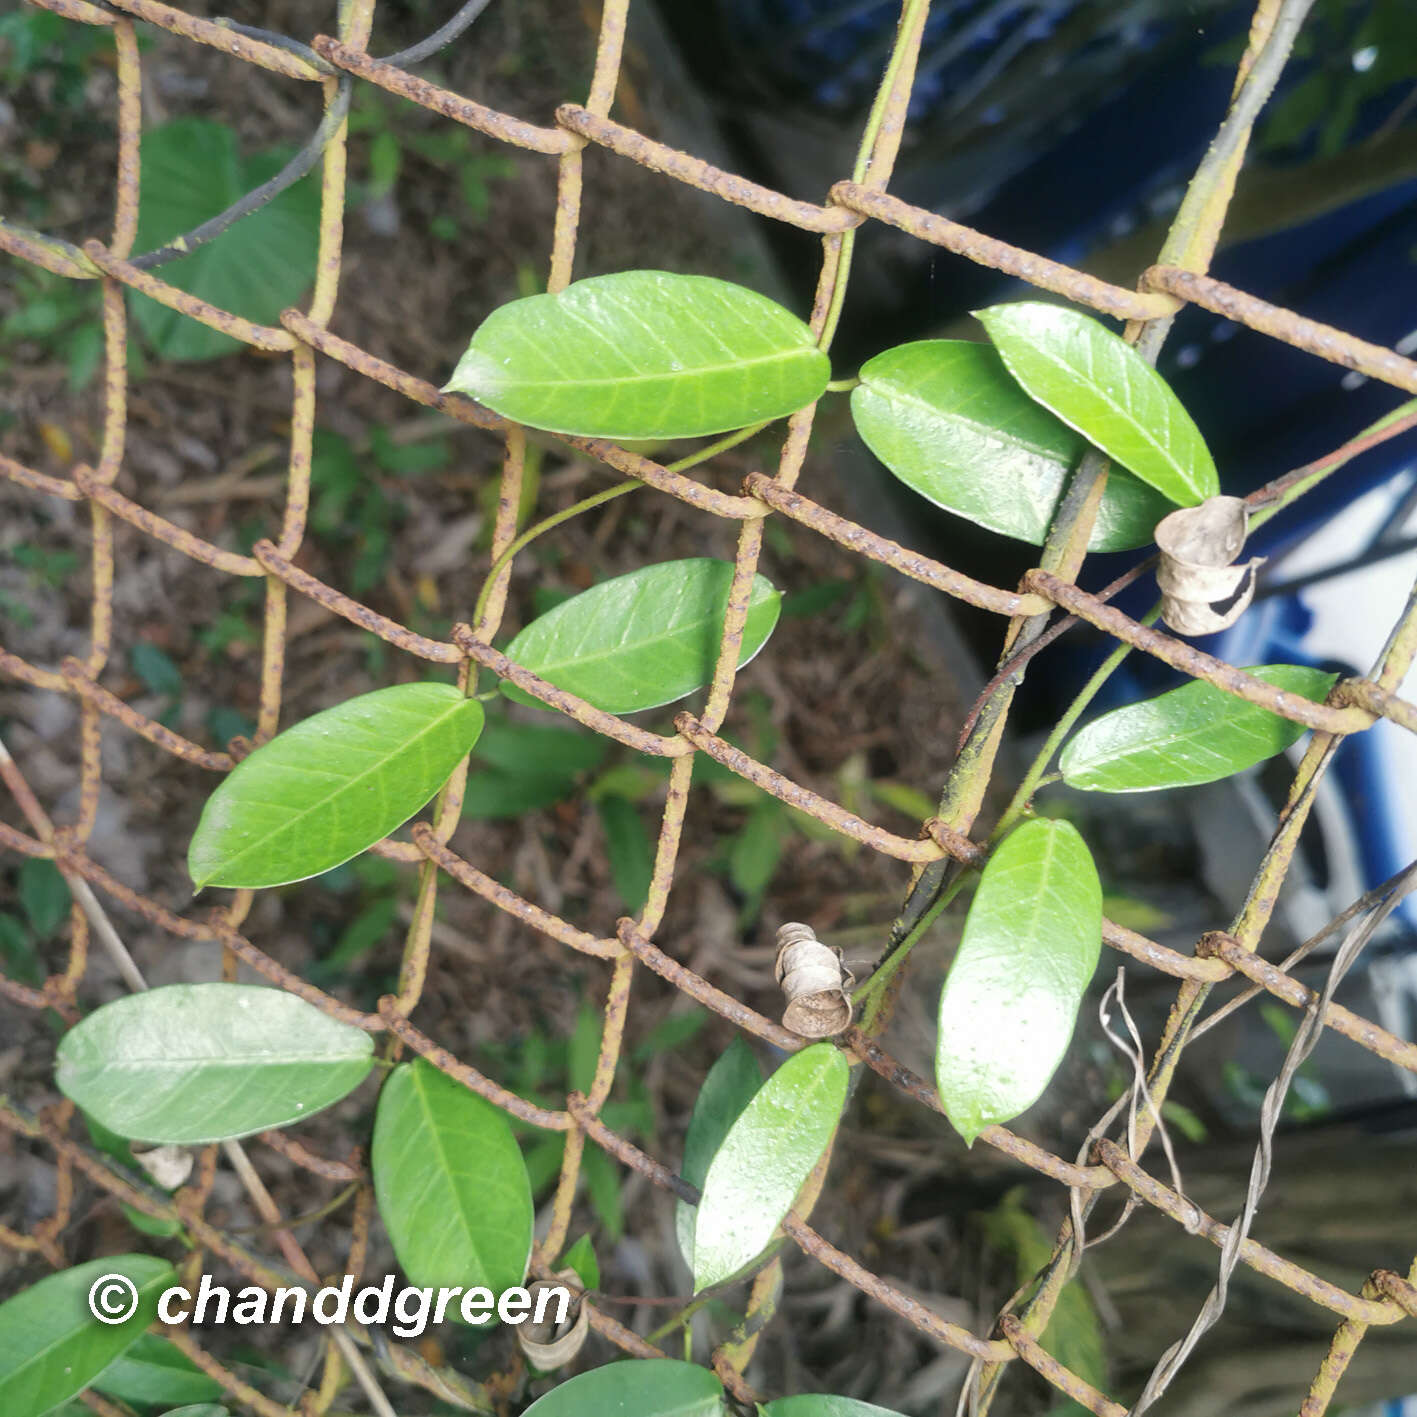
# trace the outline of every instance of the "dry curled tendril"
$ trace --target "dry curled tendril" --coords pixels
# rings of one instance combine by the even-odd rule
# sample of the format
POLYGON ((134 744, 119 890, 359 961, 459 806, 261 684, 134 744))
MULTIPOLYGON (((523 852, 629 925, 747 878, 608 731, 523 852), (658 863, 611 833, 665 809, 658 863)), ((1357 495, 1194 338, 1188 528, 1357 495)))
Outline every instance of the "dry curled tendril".
POLYGON ((1162 592, 1162 619, 1176 633, 1195 636, 1214 633, 1233 625, 1249 606, 1255 591, 1257 569, 1265 558, 1257 557, 1238 565, 1232 564, 1244 546, 1248 530, 1248 511, 1242 498, 1218 494, 1193 507, 1179 509, 1165 517, 1156 527, 1156 541, 1161 553, 1156 579, 1162 592))
POLYGON ((840 951, 822 944, 809 926, 798 922, 787 922, 776 932, 779 948, 775 969, 776 977, 784 992, 786 1004, 782 1019, 784 1027, 804 1038, 817 1039, 831 1037, 845 1030, 852 1021, 852 1003, 847 991, 854 985, 854 976, 844 967, 840 951))

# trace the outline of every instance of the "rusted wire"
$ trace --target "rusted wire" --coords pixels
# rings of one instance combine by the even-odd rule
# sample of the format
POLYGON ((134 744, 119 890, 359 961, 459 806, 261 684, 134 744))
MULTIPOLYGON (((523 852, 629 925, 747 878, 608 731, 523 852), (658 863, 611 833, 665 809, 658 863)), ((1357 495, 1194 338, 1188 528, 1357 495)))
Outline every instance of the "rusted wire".
MULTIPOLYGON (((327 329, 336 308, 345 151, 339 104, 353 81, 370 83, 501 143, 557 160, 558 194, 548 290, 561 289, 572 275, 580 216, 580 160, 586 144, 762 216, 822 237, 822 269, 812 314, 813 333, 828 343, 849 267, 852 231, 875 220, 1105 314, 1135 322, 1162 321, 1188 302, 1399 389, 1417 393, 1417 363, 1162 258, 1130 291, 906 203, 885 191, 909 93, 909 75, 888 95, 866 179, 835 183, 821 204, 793 199, 660 142, 609 116, 621 68, 625 0, 605 4, 586 104, 562 103, 545 126, 505 114, 406 72, 426 45, 382 61, 367 52, 372 3, 351 6, 338 38, 317 35, 308 44, 191 16, 157 0, 35 0, 57 16, 115 30, 119 144, 108 240, 74 243, 0 223, 0 250, 67 279, 99 280, 104 294, 104 425, 99 459, 57 478, 0 457, 0 474, 20 489, 87 505, 94 528, 89 652, 50 670, 0 649, 0 675, 79 701, 79 806, 74 824, 27 834, 0 822, 0 848, 24 857, 48 858, 158 929, 185 940, 220 940, 226 952, 332 1016, 394 1037, 523 1122, 568 1134, 550 1249, 566 1237, 582 1145, 589 1142, 690 1204, 698 1192, 607 1126, 599 1113, 615 1077, 637 964, 738 1027, 785 1051, 803 1041, 653 944, 672 887, 695 753, 702 752, 758 787, 874 851, 913 865, 981 865, 988 850, 941 816, 926 821, 915 839, 884 831, 734 747, 719 734, 732 699, 745 600, 768 515, 783 516, 867 559, 1020 626, 1055 606, 1187 674, 1336 739, 1383 718, 1417 732, 1417 707, 1396 697, 1392 676, 1344 681, 1323 705, 1297 698, 1131 619, 1075 585, 1073 565, 1031 571, 1018 592, 988 585, 876 534, 795 491, 812 425, 812 408, 792 416, 773 474, 753 473, 735 497, 601 439, 559 437, 560 443, 699 512, 741 523, 733 583, 706 708, 666 737, 600 711, 521 668, 495 648, 512 563, 506 562, 475 626, 456 625, 448 641, 430 640, 302 570, 318 358, 329 358, 417 403, 504 440, 493 562, 516 538, 525 433, 486 409, 353 345, 327 329), (589 1099, 571 1093, 563 1112, 531 1105, 458 1060, 410 1022, 431 947, 425 927, 410 930, 404 997, 365 1015, 288 971, 239 931, 251 893, 197 921, 118 881, 87 853, 99 795, 102 726, 113 722, 201 772, 229 770, 233 754, 202 748, 136 711, 100 683, 113 639, 113 519, 220 574, 262 581, 266 594, 256 741, 271 736, 282 717, 288 593, 321 605, 418 662, 456 665, 464 681, 484 667, 636 753, 673 760, 649 900, 640 920, 583 929, 502 886, 447 845, 461 804, 459 775, 430 820, 375 848, 389 858, 421 864, 421 924, 430 924, 440 873, 553 942, 610 964, 597 1073, 589 1099), (285 311, 279 326, 260 326, 178 290, 130 258, 137 213, 141 74, 132 18, 291 79, 322 84, 327 108, 316 147, 323 161, 319 274, 308 309, 285 311), (132 289, 292 364, 291 427, 281 522, 247 556, 201 539, 117 490, 127 422, 125 290, 132 289)), ((217 1157, 209 1147, 180 1206, 162 1205, 68 1139, 68 1105, 37 1125, 0 1105, 0 1124, 57 1156, 57 1208, 28 1235, 0 1230, 0 1242, 64 1261, 54 1238, 66 1221, 72 1172, 145 1213, 180 1219, 196 1242, 264 1283, 278 1278, 202 1217, 217 1157)), ((1027 1323, 1005 1315, 998 1339, 980 1338, 940 1318, 832 1246, 798 1215, 788 1215, 782 1229, 802 1250, 936 1341, 992 1365, 1017 1357, 1089 1411, 1119 1417, 1123 1409, 1042 1350, 1027 1323)), ((1379 1271, 1356 1297, 1246 1239, 1236 1258, 1343 1319, 1303 1411, 1321 1412, 1366 1326, 1417 1315, 1417 1289, 1394 1271, 1379 1271)), ((1253 953, 1251 939, 1212 933, 1188 956, 1107 921, 1103 940, 1135 960, 1181 981, 1181 1015, 1215 982, 1237 972, 1293 1007, 1313 1010, 1315 993, 1253 953)), ((1230 1231, 1141 1169, 1138 1160, 1104 1138, 1092 1166, 1070 1163, 1000 1126, 980 1138, 1019 1165, 1088 1195, 1120 1182, 1143 1201, 1223 1246, 1230 1231)), ((72 1012, 87 960, 87 924, 77 915, 67 968, 38 989, 0 976, 0 996, 20 1007, 72 1012)), ((940 1112, 938 1094, 858 1027, 840 1035, 847 1052, 922 1106, 940 1112)), ((1330 1002, 1320 1022, 1398 1066, 1417 1071, 1417 1046, 1330 1002)), ((360 1165, 321 1157, 279 1132, 265 1139, 294 1165, 332 1181, 358 1181, 360 1165)), ((240 1402, 263 1414, 275 1405, 197 1347, 188 1334, 173 1339, 240 1402)), ((629 1354, 662 1357, 658 1350, 588 1304, 591 1326, 629 1354)), ((47 822, 15 765, 0 764, 29 822, 47 822)), ((362 1268, 370 1199, 361 1189, 348 1264, 362 1268)), ((1156 1064, 1165 1079, 1185 1043, 1184 1028, 1164 1038, 1156 1064)), ((1268 901, 1290 859, 1283 851, 1268 862, 1262 892, 1268 901)), ((1000 673, 1017 673, 1047 639, 1027 639, 1000 673)), ((1276 498, 1300 487, 1310 467, 1261 491, 1276 498)))

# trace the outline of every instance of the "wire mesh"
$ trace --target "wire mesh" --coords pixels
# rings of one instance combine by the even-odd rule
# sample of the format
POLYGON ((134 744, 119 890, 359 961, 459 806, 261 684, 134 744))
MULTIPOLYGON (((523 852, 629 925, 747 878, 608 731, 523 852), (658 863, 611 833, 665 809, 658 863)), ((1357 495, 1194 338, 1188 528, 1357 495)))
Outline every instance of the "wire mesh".
MULTIPOLYGON (((791 416, 775 472, 750 475, 739 496, 718 491, 640 454, 597 439, 561 438, 579 452, 702 513, 740 523, 732 587, 705 709, 677 716, 674 735, 654 734, 553 687, 494 649, 511 572, 510 557, 493 579, 476 620, 435 641, 298 568, 310 496, 317 360, 329 360, 504 442, 493 565, 517 536, 526 443, 523 430, 334 334, 345 192, 345 114, 354 80, 370 83, 494 139, 556 162, 557 198, 547 289, 557 292, 572 279, 580 211, 582 151, 589 144, 770 219, 822 237, 822 261, 810 326, 825 344, 840 307, 852 231, 871 220, 1131 324, 1133 338, 1191 303, 1405 392, 1417 394, 1417 363, 1229 286, 1205 273, 1213 240, 1145 270, 1135 291, 1119 287, 903 202, 885 190, 905 119, 925 6, 906 3, 869 160, 853 180, 836 183, 822 205, 792 199, 659 142, 609 117, 621 64, 629 0, 605 0, 587 102, 559 106, 549 126, 534 125, 437 86, 367 52, 373 0, 348 5, 339 36, 300 41, 192 16, 155 0, 30 0, 76 23, 111 28, 116 45, 118 146, 112 236, 79 246, 0 223, 0 248, 49 272, 101 284, 106 348, 101 456, 60 479, 0 457, 0 474, 38 495, 86 505, 92 522, 92 610, 88 654, 47 669, 0 648, 0 672, 23 684, 72 696, 80 709, 78 806, 73 822, 53 824, 6 752, 0 766, 31 831, 0 824, 0 846, 21 856, 53 859, 75 888, 68 962, 37 988, 0 976, 0 993, 16 1004, 75 1020, 93 934, 113 931, 96 893, 177 938, 221 941, 230 978, 238 960, 335 1017, 391 1037, 523 1122, 566 1135, 565 1159, 533 1270, 546 1277, 564 1246, 587 1141, 666 1192, 694 1203, 696 1189, 606 1125, 601 1114, 617 1073, 633 974, 640 964, 732 1024, 788 1051, 804 1041, 694 972, 654 943, 672 886, 695 754, 704 753, 740 777, 870 849, 929 872, 981 865, 988 848, 969 838, 972 810, 930 818, 914 838, 885 831, 746 754, 719 734, 731 701, 746 606, 767 516, 779 516, 942 593, 1007 619, 1011 653, 972 711, 960 764, 987 780, 992 759, 967 757, 974 737, 997 737, 1011 684, 1042 641, 1026 627, 1058 609, 1128 646, 1316 732, 1244 911, 1231 931, 1207 934, 1189 956, 1108 920, 1102 938, 1123 956, 1180 980, 1178 998, 1145 1080, 1147 1103, 1162 1098, 1208 988, 1235 975, 1397 1066, 1417 1072, 1417 1047, 1313 991, 1254 953, 1318 783, 1336 743, 1384 718, 1417 732, 1417 707, 1395 694, 1417 651, 1417 600, 1409 604, 1372 676, 1341 681, 1322 705, 1299 699, 1127 615, 1076 585, 1078 562, 1047 558, 1015 590, 989 585, 870 531, 797 491, 815 408, 791 416), (398 992, 364 1014, 284 968, 241 931, 252 893, 204 914, 181 916, 121 882, 87 853, 101 786, 100 735, 107 719, 200 770, 226 772, 253 744, 206 748, 146 716, 102 686, 113 635, 114 527, 117 520, 224 575, 258 582, 265 596, 256 744, 275 734, 281 715, 289 595, 307 597, 416 660, 457 667, 464 685, 484 668, 594 731, 672 765, 648 899, 640 915, 597 935, 512 892, 448 846, 460 810, 465 764, 429 818, 374 850, 421 868, 398 992), (322 89, 326 116, 313 140, 266 192, 322 163, 319 263, 309 304, 264 327, 177 290, 154 273, 176 248, 133 257, 138 205, 141 71, 134 20, 322 89), (246 556, 205 541, 117 491, 128 411, 125 290, 132 289, 290 363, 292 390, 283 518, 246 556), (412 1021, 429 965, 434 896, 443 876, 558 943, 610 966, 597 1068, 590 1089, 554 1111, 528 1103, 444 1050, 412 1021)), ((1083 1218, 1100 1192, 1116 1186, 1222 1250, 1222 1282, 1241 1263, 1333 1314, 1340 1326, 1301 1412, 1322 1413, 1366 1328, 1417 1317, 1417 1274, 1378 1270, 1358 1294, 1339 1288, 1212 1217, 1139 1164, 1157 1121, 1148 1105, 1119 1145, 1096 1128, 1073 1161, 997 1125, 979 1139, 1071 1191, 1072 1214, 1033 1290, 984 1337, 946 1320, 839 1249, 795 1212, 782 1225, 793 1244, 930 1339, 975 1359, 983 1402, 1003 1366, 1019 1360, 1092 1413, 1121 1416, 1125 1409, 1046 1353, 1037 1339, 1080 1256, 1083 1218)), ((0 1229, 0 1243, 65 1264, 58 1237, 68 1222, 78 1175, 149 1217, 180 1221, 200 1246, 267 1288, 289 1280, 204 1217, 216 1152, 205 1153, 196 1182, 168 1201, 135 1185, 69 1134, 70 1104, 32 1116, 0 1103, 0 1124, 54 1153, 58 1180, 54 1213, 24 1234, 0 1229)), ((360 1187, 348 1267, 357 1275, 367 1245, 370 1181, 361 1163, 317 1156, 293 1137, 268 1133, 265 1143, 310 1172, 360 1187)), ((855 1027, 838 1040, 848 1053, 920 1105, 941 1112, 936 1091, 889 1054, 870 1033, 855 1027)), ((1276 27, 1308 7, 1261 0, 1231 115, 1244 106, 1246 72, 1272 62, 1276 27)), ((236 1399, 262 1414, 285 1412, 176 1330, 167 1333, 236 1399)), ((592 1328, 634 1356, 660 1352, 587 1300, 592 1328)), ((712 1365, 737 1399, 751 1401, 742 1357, 720 1346, 712 1365)), ((381 1355, 407 1380, 433 1386, 416 1356, 380 1338, 381 1355)), ((1203 192, 1216 231, 1229 190, 1213 178, 1203 192)), ((1278 500, 1294 476, 1251 494, 1252 507, 1278 500)), ((208 237, 241 215, 233 210, 209 225, 208 237)))

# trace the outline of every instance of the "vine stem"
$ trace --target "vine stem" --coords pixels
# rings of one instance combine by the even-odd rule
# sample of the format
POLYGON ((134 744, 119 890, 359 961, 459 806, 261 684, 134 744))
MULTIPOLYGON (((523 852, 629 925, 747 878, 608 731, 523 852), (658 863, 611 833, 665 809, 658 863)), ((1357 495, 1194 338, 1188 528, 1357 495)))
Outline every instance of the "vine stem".
MULTIPOLYGON (((1083 713, 1111 676, 1131 652, 1132 646, 1123 642, 1105 659, 1064 711, 1027 770, 1018 788, 991 835, 991 843, 1002 839, 1024 813, 1033 794, 1047 781, 1059 780, 1061 774, 1044 775, 1049 763, 1083 713)), ((1152 625, 1159 617, 1161 605, 1158 601, 1141 620, 1142 625, 1152 625)))
MULTIPOLYGON (((637 480, 627 480, 585 498, 541 520, 517 536, 492 563, 475 602, 472 620, 475 625, 480 621, 493 588, 501 572, 521 550, 545 533, 584 513, 645 486, 637 480)), ((766 421, 731 432, 666 467, 667 472, 681 472, 690 469, 747 440, 769 425, 766 421)))
MULTIPOLYGON (((889 177, 899 147, 923 29, 930 0, 905 0, 892 51, 862 134, 852 174, 852 182, 883 189, 889 177)), ((841 317, 854 251, 856 232, 854 227, 842 234, 838 267, 828 311, 817 345, 824 350, 830 346, 841 317)))

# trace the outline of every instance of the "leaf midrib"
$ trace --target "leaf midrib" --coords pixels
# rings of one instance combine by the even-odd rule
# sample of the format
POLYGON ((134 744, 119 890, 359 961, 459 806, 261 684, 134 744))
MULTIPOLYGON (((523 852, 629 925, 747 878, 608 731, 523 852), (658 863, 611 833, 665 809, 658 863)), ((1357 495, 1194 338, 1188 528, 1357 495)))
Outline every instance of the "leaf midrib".
MULTIPOLYGON (((634 652, 685 637, 714 622, 711 616, 699 620, 687 622, 664 632, 631 642, 623 641, 616 645, 591 653, 543 663, 540 667, 520 661, 524 667, 544 676, 568 667, 591 665, 613 658, 618 654, 634 652)), ((760 599, 756 599, 756 590, 750 598, 745 617, 743 644, 747 645, 747 616, 771 602, 771 594, 766 594, 760 599)))
MULTIPOLYGON (((1118 404, 1099 381, 1082 373, 1044 345, 1029 343, 1029 351, 1096 395, 1114 415, 1124 420, 1135 431, 1141 434, 1142 438, 1175 474, 1191 494, 1200 496, 1202 491, 1185 467, 1152 434, 1149 428, 1128 408, 1118 404)), ((1091 442, 1103 447, 1101 439, 1079 427, 1076 422, 1051 409, 1091 442)), ((1147 482, 1146 477, 1133 466, 1128 469, 1147 482)), ((1011 352, 1003 352, 1005 360, 1012 367, 1011 352)), ((1127 380, 1129 388, 1133 384, 1129 375, 1127 380)))
MULTIPOLYGON (((86 1321, 66 1330, 7 1374, 0 1374, 0 1384, 8 1385, 19 1376, 34 1368, 66 1345, 78 1341, 90 1328, 86 1321)), ((157 1282, 155 1278, 137 1286, 140 1307, 151 1285, 157 1282)), ((169 1265, 168 1272, 173 1272, 169 1265)))
MULTIPOLYGON (((599 379, 590 379, 578 376, 558 379, 510 379, 499 384, 493 391, 496 395, 514 389, 564 388, 570 386, 580 389, 593 390, 664 379, 679 380, 746 369, 762 364, 779 363, 801 356, 821 355, 821 350, 815 345, 798 347, 787 351, 716 364, 691 366, 678 370, 667 369, 659 372, 625 375, 599 379)), ((493 369, 498 368, 489 356, 485 355, 493 369)))
MULTIPOLYGON (((1058 466, 1065 472, 1071 468, 1071 459, 1066 459, 1050 448, 1012 433, 996 425, 978 420, 956 410, 944 410, 920 395, 884 384, 863 380, 863 387, 884 399, 907 403, 937 419, 963 423, 983 438, 995 442, 1001 441, 1021 450, 1034 453, 1058 466)), ((1069 431, 1078 434, 1086 444, 1089 440, 1070 424, 1065 424, 1069 431)))

